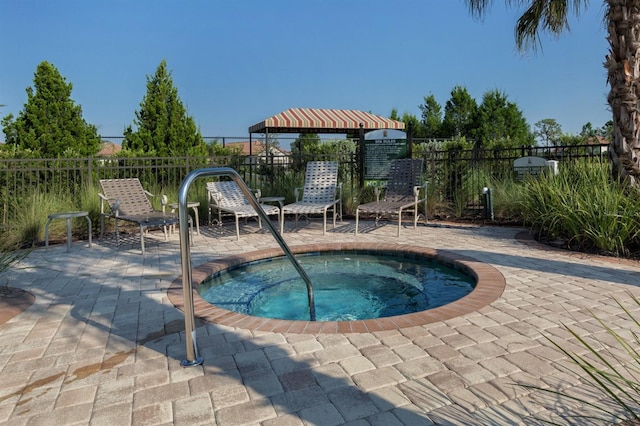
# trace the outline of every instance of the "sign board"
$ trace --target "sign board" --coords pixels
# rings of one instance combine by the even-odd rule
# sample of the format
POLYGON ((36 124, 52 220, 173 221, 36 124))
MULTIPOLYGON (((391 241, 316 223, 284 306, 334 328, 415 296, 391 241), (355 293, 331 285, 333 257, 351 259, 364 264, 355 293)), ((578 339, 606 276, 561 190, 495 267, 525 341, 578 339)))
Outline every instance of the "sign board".
POLYGON ((383 129, 365 133, 364 148, 364 176, 365 180, 387 180, 391 160, 399 158, 405 158, 407 154, 407 144, 406 133, 401 131, 383 129))
POLYGON ((549 168, 557 175, 557 165, 555 170, 551 169, 550 165, 546 159, 540 157, 530 156, 519 158, 514 161, 514 170, 516 174, 516 179, 521 180, 527 177, 536 177, 549 168))

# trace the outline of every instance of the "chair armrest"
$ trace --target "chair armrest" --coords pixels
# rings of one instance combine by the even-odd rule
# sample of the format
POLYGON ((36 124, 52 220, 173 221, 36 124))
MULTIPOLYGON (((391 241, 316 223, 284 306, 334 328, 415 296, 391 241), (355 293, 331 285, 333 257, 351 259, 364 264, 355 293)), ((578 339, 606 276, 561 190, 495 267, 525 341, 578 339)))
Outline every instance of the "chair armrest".
POLYGON ((160 195, 156 195, 147 190, 143 190, 145 194, 146 195, 151 198, 156 197, 161 197, 161 204, 162 212, 165 213, 166 211, 166 207, 168 204, 168 199, 167 195, 164 194, 160 195))
POLYGON ((299 200, 299 198, 301 193, 303 189, 304 188, 299 187, 295 187, 297 188, 294 188, 295 200, 297 203, 299 200))
POLYGON ((380 200, 380 196, 381 194, 384 190, 385 189, 378 186, 374 186, 374 193, 376 198, 376 202, 379 202, 380 200))
POLYGON ((416 199, 417 201, 420 195, 421 189, 424 189, 423 195, 424 194, 425 199, 426 198, 427 192, 427 183, 429 182, 426 182, 421 185, 417 186, 414 186, 413 190, 414 196, 416 199))
POLYGON ((213 204, 215 206, 219 206, 222 199, 222 193, 218 191, 208 191, 209 205, 213 204))
POLYGON ((107 198, 104 194, 98 193, 100 200, 100 207, 101 215, 110 214, 114 214, 117 216, 119 213, 119 205, 120 203, 118 199, 111 199, 107 198), (105 212, 105 203, 109 208, 109 212, 105 212))
POLYGON ((168 198, 166 195, 162 195, 161 202, 162 208, 162 212, 165 213, 166 211, 166 207, 168 203, 168 198))

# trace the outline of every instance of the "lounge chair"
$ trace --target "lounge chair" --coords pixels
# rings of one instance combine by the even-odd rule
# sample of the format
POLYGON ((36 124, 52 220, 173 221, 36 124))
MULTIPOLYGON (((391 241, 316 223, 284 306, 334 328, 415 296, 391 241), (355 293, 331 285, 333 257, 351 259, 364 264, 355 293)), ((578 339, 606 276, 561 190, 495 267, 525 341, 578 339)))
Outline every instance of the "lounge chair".
POLYGON ((341 215, 341 188, 337 181, 338 175, 338 163, 334 161, 313 161, 307 163, 306 170, 305 180, 303 188, 295 188, 295 193, 296 201, 283 207, 283 218, 282 222, 284 223, 284 214, 295 214, 295 220, 297 221, 300 215, 323 214, 323 235, 326 235, 327 221, 327 212, 331 211, 333 219, 333 227, 335 228, 336 220, 336 216, 341 215), (300 189, 303 193, 300 199, 300 189))
MULTIPOLYGON (((235 218, 237 240, 240 240, 239 221, 240 218, 244 218, 257 217, 260 228, 261 226, 261 221, 260 217, 240 188, 234 181, 220 181, 218 182, 208 182, 207 186, 209 201, 209 224, 211 220, 212 211, 217 211, 218 217, 218 223, 222 223, 222 213, 228 213, 233 214, 235 218)), ((264 204, 259 204, 267 216, 273 215, 277 215, 281 227, 282 217, 280 207, 264 204)), ((256 196, 259 202, 259 191, 256 196)))
POLYGON ((413 224, 415 229, 417 225, 419 204, 424 201, 425 219, 426 217, 426 189, 427 183, 422 184, 423 159, 397 159, 391 161, 389 176, 382 200, 380 188, 375 188, 376 201, 359 205, 356 210, 355 234, 358 235, 359 217, 360 213, 375 214, 375 225, 377 226, 382 217, 398 215, 398 235, 399 237, 402 224, 402 214, 406 212, 413 213, 413 224))
POLYGON ((99 195, 101 202, 101 236, 104 236, 104 218, 113 218, 115 221, 116 243, 119 244, 119 231, 118 222, 122 220, 139 225, 141 249, 143 256, 145 253, 144 234, 150 228, 162 227, 166 241, 167 237, 167 226, 178 224, 180 219, 177 214, 165 212, 166 196, 162 196, 163 211, 154 210, 149 198, 155 196, 144 189, 138 178, 130 178, 126 179, 104 179, 99 181, 102 191, 99 195))

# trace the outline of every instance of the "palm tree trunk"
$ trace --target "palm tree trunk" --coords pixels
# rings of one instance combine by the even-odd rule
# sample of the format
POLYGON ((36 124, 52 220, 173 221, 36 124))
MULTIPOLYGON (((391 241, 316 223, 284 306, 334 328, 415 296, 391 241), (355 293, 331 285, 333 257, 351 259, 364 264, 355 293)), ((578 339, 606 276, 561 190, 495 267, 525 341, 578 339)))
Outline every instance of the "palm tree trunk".
POLYGON ((607 56, 605 64, 608 74, 608 81, 611 89, 608 96, 608 100, 613 116, 613 135, 610 152, 612 160, 612 173, 614 178, 625 182, 640 191, 640 0, 607 0, 608 39, 610 46, 610 51, 607 56))

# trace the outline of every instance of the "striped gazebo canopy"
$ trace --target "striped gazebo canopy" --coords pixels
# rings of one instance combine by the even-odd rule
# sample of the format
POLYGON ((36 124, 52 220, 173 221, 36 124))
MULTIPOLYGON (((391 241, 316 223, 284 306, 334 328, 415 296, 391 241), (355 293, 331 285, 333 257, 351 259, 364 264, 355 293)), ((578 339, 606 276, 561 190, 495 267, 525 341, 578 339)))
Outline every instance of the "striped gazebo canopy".
POLYGON ((361 123, 364 130, 390 129, 404 130, 405 123, 369 113, 356 110, 328 109, 292 108, 268 118, 248 128, 250 133, 352 133, 359 130, 361 123))

